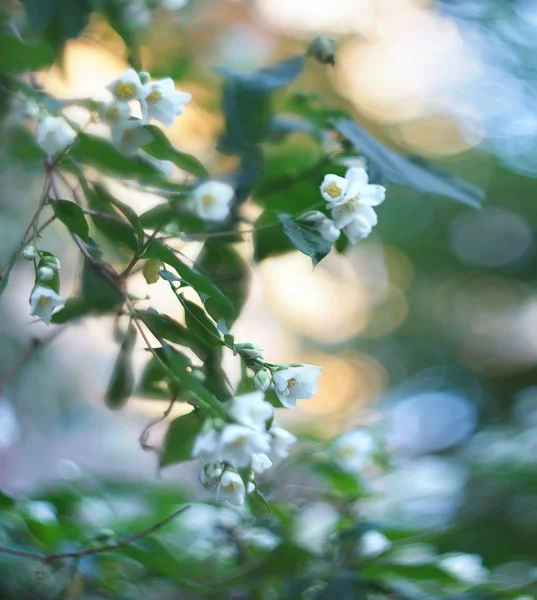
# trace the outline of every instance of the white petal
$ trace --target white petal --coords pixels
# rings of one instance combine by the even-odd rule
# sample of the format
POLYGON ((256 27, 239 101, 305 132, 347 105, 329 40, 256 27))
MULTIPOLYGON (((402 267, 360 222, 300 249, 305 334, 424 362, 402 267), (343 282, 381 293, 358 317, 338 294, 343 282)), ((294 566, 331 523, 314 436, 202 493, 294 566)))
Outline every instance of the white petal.
POLYGON ((368 177, 367 173, 364 168, 358 167, 352 167, 346 172, 345 177, 348 181, 349 185, 353 185, 366 186, 368 183, 368 177))
POLYGON ((386 194, 386 188, 380 185, 368 185, 361 189, 360 196, 360 202, 367 205, 372 206, 376 206, 380 204, 385 200, 386 194))
POLYGON ((354 215, 364 218, 372 227, 376 226, 378 222, 378 217, 376 213, 372 207, 363 205, 362 206, 358 206, 354 212, 354 215))
POLYGON ((363 239, 368 237, 372 230, 372 226, 363 217, 359 216, 343 229, 348 238, 351 243, 354 244, 363 239))

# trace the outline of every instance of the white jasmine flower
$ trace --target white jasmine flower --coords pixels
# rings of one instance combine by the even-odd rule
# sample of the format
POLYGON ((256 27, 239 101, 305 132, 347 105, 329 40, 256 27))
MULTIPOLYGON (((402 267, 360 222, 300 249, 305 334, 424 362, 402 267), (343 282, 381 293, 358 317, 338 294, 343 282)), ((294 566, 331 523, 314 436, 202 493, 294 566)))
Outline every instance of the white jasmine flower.
POLYGON ((56 508, 52 503, 45 501, 40 501, 36 500, 27 502, 24 506, 24 510, 29 517, 35 521, 45 524, 55 524, 57 521, 57 512, 56 508))
POLYGON ((256 453, 268 453, 270 450, 270 437, 267 432, 263 432, 240 425, 231 424, 226 426, 221 433, 221 452, 222 460, 231 464, 237 468, 247 467, 252 462, 252 455, 256 453))
POLYGON ((295 543, 305 549, 316 554, 320 554, 324 551, 327 542, 330 536, 334 531, 339 518, 337 510, 330 504, 323 502, 319 502, 307 506, 299 512, 293 527, 294 532, 293 536, 295 543))
POLYGON ((115 100, 105 105, 104 105, 101 111, 101 118, 108 123, 113 126, 129 119, 131 112, 130 106, 128 102, 115 100))
POLYGON ((31 245, 24 247, 23 249, 21 253, 21 254, 24 259, 29 261, 33 261, 38 255, 37 251, 35 247, 31 245))
POLYGON ((192 453, 192 457, 195 458, 202 457, 206 462, 211 463, 216 462, 220 460, 221 452, 221 437, 219 432, 214 429, 211 429, 197 436, 195 440, 192 453))
POLYGON ((344 199, 349 183, 348 179, 332 174, 328 174, 324 178, 320 188, 321 194, 324 200, 328 203, 330 208, 344 199))
POLYGON ((125 102, 132 100, 140 100, 146 92, 138 74, 134 69, 130 68, 117 79, 108 85, 107 88, 114 96, 117 100, 125 102))
POLYGON ((266 422, 274 416, 274 409, 272 405, 265 400, 262 392, 256 391, 236 397, 232 401, 228 413, 234 420, 243 425, 264 431, 266 428, 266 422))
POLYGON ((317 380, 321 374, 320 367, 307 364, 295 367, 290 367, 274 372, 273 377, 273 381, 277 395, 283 406, 288 408, 296 406, 297 400, 311 398, 317 390, 317 380))
POLYGON ((144 2, 139 0, 129 0, 123 7, 123 12, 122 17, 127 26, 134 28, 142 28, 148 26, 152 20, 152 14, 144 2))
POLYGON ((245 491, 245 487, 241 477, 237 472, 226 469, 223 474, 217 489, 217 500, 226 500, 232 504, 239 506, 244 503, 245 491))
POLYGON ((40 281, 47 282, 52 280, 55 274, 55 271, 51 268, 47 266, 44 266, 39 268, 37 273, 37 277, 40 281))
POLYGON ((53 289, 37 284, 33 290, 30 299, 30 315, 39 317, 46 325, 50 325, 50 323, 54 309, 58 306, 63 305, 65 302, 53 289))
POLYGON ((195 210, 198 215, 203 219, 216 221, 225 219, 228 215, 230 210, 230 205, 235 193, 233 188, 229 185, 225 183, 217 181, 207 181, 196 188, 193 193, 195 210))
POLYGON ((266 454, 261 453, 257 453, 252 455, 252 468, 255 473, 260 474, 272 466, 272 462, 266 454))
POLYGON ((277 547, 280 542, 280 538, 266 528, 258 527, 251 527, 237 532, 237 537, 244 542, 267 552, 272 550, 277 547))
POLYGON ((65 149, 75 141, 75 135, 72 130, 63 120, 55 118, 49 115, 38 122, 36 130, 36 137, 38 145, 43 149, 47 156, 51 157, 65 149))
POLYGON ((283 459, 289 457, 289 447, 297 441, 296 437, 288 431, 280 427, 277 423, 274 422, 269 432, 272 440, 270 456, 277 459, 283 459))
POLYGON ((340 235, 340 229, 337 228, 335 222, 327 217, 318 225, 314 228, 323 238, 329 242, 334 242, 339 239, 340 235))
POLYGON ((350 200, 357 204, 371 206, 376 206, 382 203, 385 198, 386 189, 381 185, 370 185, 367 173, 364 168, 356 167, 352 167, 346 172, 345 179, 347 183, 343 196, 327 200, 328 204, 328 208, 333 208, 347 204, 350 200))
POLYGON ((448 555, 439 559, 439 565, 441 568, 462 581, 469 584, 476 584, 483 583, 488 578, 489 572, 482 564, 482 557, 475 554, 466 554, 462 553, 458 554, 448 555))
POLYGON ((367 238, 371 232, 373 227, 369 221, 366 218, 359 215, 355 215, 355 218, 346 226, 343 229, 345 233, 351 244, 354 244, 363 239, 367 238))
POLYGON ((135 120, 128 120, 117 124, 111 129, 112 135, 112 140, 117 149, 123 154, 128 156, 137 154, 139 147, 149 143, 154 139, 150 132, 143 128, 141 121, 135 120))
POLYGON ((158 120, 166 126, 171 126, 177 116, 183 113, 185 108, 186 103, 191 101, 192 97, 189 93, 177 91, 175 88, 174 82, 170 77, 162 80, 150 83, 145 87, 143 96, 141 100, 142 112, 144 121, 148 122, 152 119, 158 120))
POLYGON ((367 532, 361 537, 360 544, 360 551, 363 556, 370 557, 374 557, 384 553, 391 547, 391 541, 380 532, 373 530, 367 532))
POLYGON ((371 458, 375 451, 377 445, 374 439, 368 432, 356 430, 347 432, 341 435, 332 445, 332 455, 335 462, 341 469, 354 474, 360 474, 361 470, 367 466, 370 462, 371 458))
POLYGON ((160 5, 165 8, 169 10, 176 10, 180 9, 184 7, 188 4, 189 0, 161 0, 160 5))
POLYGON ((43 257, 43 259, 47 267, 50 267, 53 271, 58 272, 59 272, 61 268, 61 263, 60 261, 57 257, 53 256, 47 255, 43 257))
POLYGON ((20 438, 21 430, 17 417, 12 405, 5 396, 0 396, 0 452, 6 450, 13 445, 20 438))

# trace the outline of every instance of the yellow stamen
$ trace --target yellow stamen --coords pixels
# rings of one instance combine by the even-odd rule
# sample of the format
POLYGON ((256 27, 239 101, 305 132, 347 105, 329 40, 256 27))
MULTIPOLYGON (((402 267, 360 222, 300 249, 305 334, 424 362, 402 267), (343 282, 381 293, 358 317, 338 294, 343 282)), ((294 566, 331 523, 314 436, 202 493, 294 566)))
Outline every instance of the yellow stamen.
POLYGON ((287 385, 288 389, 292 389, 297 383, 297 382, 295 378, 290 378, 287 383, 287 385))
POLYGON ((340 207, 342 211, 347 212, 353 212, 360 204, 359 199, 359 195, 354 196, 356 197, 350 199, 344 204, 340 207))
POLYGON ((230 447, 235 449, 240 447, 244 444, 245 440, 245 438, 243 437, 238 437, 235 441, 230 444, 230 447))
POLYGON ((119 119, 119 110, 117 106, 112 106, 107 109, 106 116, 107 120, 112 122, 120 120, 119 119))
POLYGON ((161 101, 163 97, 162 96, 161 92, 156 89, 153 89, 151 93, 145 98, 148 103, 155 104, 161 101))
POLYGON ((40 308, 44 308, 50 304, 51 300, 51 298, 47 296, 40 296, 40 297, 37 302, 37 307, 40 308))
POLYGON ((216 200, 214 196, 210 194, 204 194, 202 197, 202 204, 205 209, 208 209, 212 207, 216 202, 216 200))
POLYGON ((136 89, 134 84, 130 82, 118 82, 115 87, 115 96, 128 100, 134 98, 136 89))
POLYGON ((325 188, 325 192, 332 198, 336 198, 342 194, 342 191, 340 187, 334 182, 332 182, 325 188))

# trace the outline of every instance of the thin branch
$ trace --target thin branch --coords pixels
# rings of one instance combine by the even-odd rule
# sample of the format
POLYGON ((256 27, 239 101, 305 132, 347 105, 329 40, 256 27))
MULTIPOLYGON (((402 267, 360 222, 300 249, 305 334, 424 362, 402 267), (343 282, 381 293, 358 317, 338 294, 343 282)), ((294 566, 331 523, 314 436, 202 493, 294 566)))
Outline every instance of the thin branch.
POLYGON ((158 424, 165 420, 170 414, 172 410, 177 397, 176 392, 172 397, 172 398, 168 406, 161 416, 154 419, 148 423, 140 435, 139 442, 141 446, 144 451, 153 451, 159 454, 161 453, 162 449, 156 446, 147 443, 149 436, 151 430, 158 424))
POLYGON ((78 551, 59 553, 46 554, 16 549, 0 546, 0 553, 23 558, 35 559, 46 565, 62 560, 71 558, 78 559, 87 556, 94 555, 111 551, 128 546, 133 543, 155 532, 168 524, 180 514, 187 510, 190 507, 186 506, 176 511, 164 519, 144 530, 128 537, 123 540, 92 548, 88 548, 78 551))

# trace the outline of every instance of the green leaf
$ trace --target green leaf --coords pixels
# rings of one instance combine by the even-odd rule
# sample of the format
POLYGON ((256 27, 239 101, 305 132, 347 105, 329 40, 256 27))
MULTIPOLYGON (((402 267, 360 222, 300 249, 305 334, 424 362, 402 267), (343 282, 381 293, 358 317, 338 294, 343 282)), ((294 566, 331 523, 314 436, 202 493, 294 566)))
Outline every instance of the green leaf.
POLYGON ((147 125, 143 127, 153 135, 153 141, 143 146, 143 150, 152 156, 157 159, 170 161, 183 170, 197 177, 206 178, 209 174, 204 166, 198 159, 191 155, 179 151, 172 145, 164 132, 159 128, 153 125, 147 125))
POLYGON ((81 318, 93 314, 101 314, 111 312, 115 306, 116 302, 112 303, 105 298, 101 299, 89 299, 80 297, 78 298, 72 298, 68 300, 62 309, 54 313, 51 322, 57 324, 65 323, 75 319, 81 318))
POLYGON ((50 65, 54 62, 55 56, 54 52, 50 46, 44 42, 39 42, 33 45, 28 44, 9 34, 3 26, 0 30, 0 72, 13 72, 38 71, 50 65))
POLYGON ((55 216, 71 231, 85 241, 87 241, 89 233, 89 229, 83 210, 75 202, 64 200, 55 200, 52 204, 52 206, 55 216))
POLYGON ((132 368, 132 354, 136 339, 137 329, 131 322, 121 346, 105 398, 105 402, 109 408, 114 409, 120 408, 125 404, 132 393, 134 388, 134 376, 132 368))
POLYGON ((174 419, 170 424, 164 440, 164 448, 160 460, 160 466, 163 467, 192 459, 192 451, 195 439, 200 432, 204 421, 199 417, 195 411, 190 412, 192 413, 174 419))
POLYGON ((297 223, 287 214, 279 214, 278 218, 283 225, 283 231, 297 249, 311 258, 314 267, 331 251, 332 243, 328 241, 319 233, 297 223))
POLYGON ((138 179, 145 177, 154 177, 158 172, 155 168, 138 157, 127 157, 117 151, 111 143, 101 138, 83 133, 79 133, 76 144, 70 150, 70 157, 84 164, 96 167, 103 172, 122 177, 138 179))
POLYGON ((168 373, 164 366, 159 361, 152 357, 146 365, 143 372, 137 391, 137 393, 141 395, 159 399, 165 399, 169 400, 170 396, 170 390, 168 380, 168 373))
MULTIPOLYGON (((226 296, 231 302, 235 310, 236 317, 238 317, 246 300, 250 278, 250 274, 248 266, 244 260, 234 247, 227 245, 211 242, 206 242, 196 261, 195 266, 210 278, 226 296)), ((227 328, 231 327, 235 319, 228 319, 227 328)))
POLYGON ((0 296, 2 295, 6 288, 9 280, 9 276, 15 265, 18 257, 18 250, 12 256, 10 261, 5 270, 1 273, 0 278, 0 296))
MULTIPOLYGON (((122 301, 122 297, 117 288, 106 278, 95 269, 88 260, 84 260, 81 282, 81 298, 94 303, 111 310, 120 305, 122 301)), ((92 239, 89 237, 87 246, 89 253, 97 260, 102 260, 102 252, 92 239)))
POLYGON ((37 31, 42 31, 46 29, 51 21, 53 16, 56 11, 59 0, 21 0, 25 8, 30 26, 37 31))
POLYGON ((376 140, 350 119, 341 119, 335 123, 336 130, 353 144, 358 151, 380 171, 382 179, 394 184, 409 187, 422 192, 440 195, 451 198, 478 208, 484 198, 484 192, 479 188, 427 164, 423 161, 411 160, 395 153, 376 140))
POLYGON ((328 463, 320 463, 315 465, 315 470, 322 475, 330 486, 330 489, 353 498, 358 498, 366 495, 366 491, 365 489, 357 477, 349 473, 347 473, 328 463))
MULTIPOLYGON (((137 235, 139 243, 142 244, 144 240, 144 232, 138 216, 134 209, 111 195, 107 193, 110 203, 112 204, 126 217, 134 229, 137 235)), ((95 188, 97 189, 101 189, 103 188, 96 183, 95 188)))
POLYGON ((390 580, 396 578, 400 579, 402 578, 411 581, 429 581, 434 582, 438 585, 443 585, 457 583, 458 579, 434 564, 408 565, 386 563, 384 562, 376 562, 369 565, 365 565, 362 569, 361 573, 364 578, 382 581, 390 580))
POLYGON ((271 256, 277 256, 292 251, 294 247, 291 241, 285 234, 278 218, 278 213, 272 211, 266 210, 261 215, 255 223, 253 236, 254 254, 254 261, 259 262, 271 256))
POLYGON ((153 241, 146 250, 143 258, 154 258, 159 259, 176 270, 182 282, 191 287, 197 292, 203 302, 210 298, 213 300, 215 308, 216 318, 232 319, 235 315, 234 307, 229 300, 217 286, 209 279, 202 274, 194 267, 190 268, 180 260, 168 246, 159 241, 153 241))
POLYGON ((319 593, 315 595, 315 599, 320 600, 332 600, 337 598, 339 600, 358 600, 361 598, 367 598, 367 595, 364 583, 358 576, 356 572, 348 571, 342 571, 334 575, 334 576, 325 587, 321 589, 319 593))
POLYGON ((9 496, 5 494, 2 492, 0 492, 0 510, 5 510, 11 508, 15 505, 15 501, 9 496))

